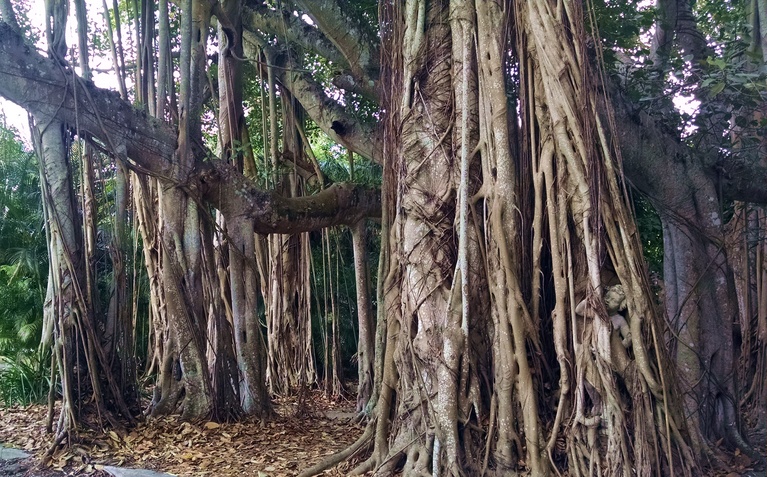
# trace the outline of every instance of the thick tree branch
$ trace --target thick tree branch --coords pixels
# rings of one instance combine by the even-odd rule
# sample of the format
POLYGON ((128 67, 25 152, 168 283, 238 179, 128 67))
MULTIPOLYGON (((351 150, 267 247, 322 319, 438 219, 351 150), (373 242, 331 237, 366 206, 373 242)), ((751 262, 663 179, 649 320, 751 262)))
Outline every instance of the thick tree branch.
POLYGON ((318 55, 322 57, 339 69, 339 77, 344 79, 333 83, 338 87, 361 95, 372 101, 379 101, 376 87, 377 75, 377 70, 350 64, 348 58, 315 26, 308 24, 301 19, 287 12, 279 12, 257 1, 251 1, 243 10, 243 25, 247 34, 259 36, 265 34, 272 36, 282 41, 318 55), (376 77, 371 77, 371 72, 376 77))
POLYGON ((375 162, 382 163, 381 156, 380 134, 376 128, 365 124, 349 116, 341 105, 326 95, 321 85, 314 80, 309 74, 302 71, 282 69, 278 72, 277 77, 281 84, 286 87, 301 104, 312 119, 330 138, 357 153, 375 162))
POLYGON ((335 0, 297 0, 295 4, 302 9, 339 50, 347 60, 353 75, 358 78, 366 78, 369 82, 370 89, 375 89, 374 86, 379 76, 379 63, 378 46, 375 38, 368 34, 358 20, 354 18, 335 0))
POLYGON ((321 85, 313 79, 309 73, 303 70, 291 67, 284 55, 280 55, 264 41, 256 35, 250 33, 246 35, 245 49, 246 57, 254 58, 253 45, 257 44, 267 51, 267 56, 275 60, 275 73, 278 81, 284 87, 296 98, 312 120, 334 141, 363 156, 381 164, 381 139, 380 134, 376 127, 364 124, 347 114, 343 106, 328 96, 321 85))
POLYGON ((243 28, 256 34, 260 31, 274 36, 279 40, 283 40, 299 46, 303 49, 319 55, 332 63, 337 67, 343 69, 349 68, 349 63, 333 44, 325 36, 319 29, 306 23, 298 17, 288 13, 282 13, 270 8, 258 1, 248 1, 243 10, 243 28))
POLYGON ((350 225, 365 217, 379 217, 381 208, 381 196, 379 190, 346 183, 338 183, 314 195, 294 198, 285 198, 274 192, 258 190, 250 181, 228 164, 218 163, 203 168, 195 177, 192 186, 198 190, 201 196, 224 214, 227 218, 242 216, 254 219, 256 232, 264 234, 273 233, 295 233, 313 230, 335 225, 350 225))
POLYGON ((647 113, 632 103, 620 92, 619 87, 613 84, 609 89, 617 128, 618 142, 621 146, 625 175, 641 191, 673 208, 675 204, 683 202, 679 196, 690 192, 679 185, 687 183, 693 174, 706 175, 719 184, 725 198, 756 203, 767 203, 767 188, 763 187, 767 180, 767 169, 754 162, 733 158, 717 163, 713 160, 700 160, 701 150, 693 150, 681 141, 676 132, 665 128, 647 113))
POLYGON ((200 145, 194 145, 198 165, 188 173, 186 184, 172 183, 167 173, 177 149, 177 131, 169 125, 145 115, 120 98, 116 92, 101 89, 75 76, 72 70, 44 57, 31 47, 6 22, 0 22, 0 96, 20 105, 35 116, 41 124, 54 119, 78 126, 83 137, 96 139, 121 159, 131 158, 139 167, 163 180, 166 187, 181 187, 207 200, 224 213, 253 218, 258 233, 289 233, 314 229, 337 224, 352 224, 362 217, 380 214, 380 192, 347 184, 339 184, 313 196, 298 198, 284 198, 275 193, 262 191, 229 164, 219 160, 203 161, 211 155, 200 145))
POLYGON ((713 53, 709 47, 705 37, 698 28, 691 2, 687 0, 658 0, 657 4, 659 20, 656 24, 656 30, 653 49, 665 65, 674 37, 685 55, 691 55, 695 62, 700 63, 713 53))
POLYGON ((139 162, 146 168, 161 174, 170 166, 169 160, 175 150, 175 133, 170 127, 137 111, 128 103, 121 100, 116 92, 96 88, 93 84, 77 78, 72 71, 41 55, 24 41, 22 36, 17 33, 5 22, 0 22, 0 95, 22 107, 34 115, 42 126, 54 118, 70 124, 78 124, 82 133, 96 137, 117 150, 139 162))
POLYGON ((20 31, 19 25, 17 21, 13 6, 10 0, 0 0, 0 19, 4 21, 10 25, 15 31, 20 31))

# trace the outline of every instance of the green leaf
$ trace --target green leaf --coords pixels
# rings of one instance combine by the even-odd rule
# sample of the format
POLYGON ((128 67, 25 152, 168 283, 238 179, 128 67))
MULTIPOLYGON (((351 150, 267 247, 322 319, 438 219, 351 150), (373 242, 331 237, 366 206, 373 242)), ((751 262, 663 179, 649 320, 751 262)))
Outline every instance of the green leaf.
POLYGON ((721 70, 723 70, 727 67, 727 63, 724 59, 720 58, 715 58, 712 62, 713 65, 717 67, 721 70))
POLYGON ((721 82, 719 82, 712 86, 708 94, 709 98, 712 98, 716 96, 723 91, 725 87, 725 83, 721 82))

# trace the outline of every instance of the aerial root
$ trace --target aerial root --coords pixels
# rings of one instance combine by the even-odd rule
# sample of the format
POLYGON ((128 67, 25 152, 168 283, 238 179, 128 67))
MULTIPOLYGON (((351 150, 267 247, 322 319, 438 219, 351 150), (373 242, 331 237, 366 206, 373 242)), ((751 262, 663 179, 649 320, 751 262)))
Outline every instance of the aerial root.
POLYGON ((402 474, 407 477, 430 477, 429 464, 432 463, 433 438, 427 439, 427 443, 419 443, 419 445, 411 445, 407 452, 405 463, 402 474))
POLYGON ((730 441, 741 451, 755 462, 762 466, 767 465, 767 460, 743 438, 742 434, 734 425, 727 425, 725 432, 730 441))
POLYGON ((53 443, 51 445, 46 451, 43 457, 42 461, 43 465, 47 465, 52 459, 55 452, 70 433, 67 429, 63 429, 58 431, 53 443))
POLYGON ((332 467, 333 467, 346 460, 358 452, 362 448, 371 442, 374 432, 374 426, 368 425, 360 438, 347 448, 337 453, 332 455, 299 474, 298 477, 309 477, 317 475, 332 467))

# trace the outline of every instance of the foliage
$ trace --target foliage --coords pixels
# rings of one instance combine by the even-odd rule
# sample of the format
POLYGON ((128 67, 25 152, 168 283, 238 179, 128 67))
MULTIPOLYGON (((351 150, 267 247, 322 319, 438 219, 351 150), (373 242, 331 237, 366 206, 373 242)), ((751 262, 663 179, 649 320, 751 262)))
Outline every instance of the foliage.
POLYGON ((340 346, 342 363, 346 371, 352 369, 350 357, 356 352, 356 307, 353 259, 351 241, 351 234, 347 228, 336 227, 327 231, 330 244, 330 250, 323 246, 323 233, 311 233, 313 274, 312 289, 313 307, 312 328, 313 340, 315 344, 318 368, 324 369, 324 334, 328 334, 327 340, 331 340, 330 333, 331 322, 334 318, 331 300, 335 300, 335 318, 339 327, 340 346))
POLYGON ((663 272, 663 236, 662 227, 659 215, 647 199, 643 196, 636 194, 633 198, 633 202, 637 224, 643 247, 644 256, 650 271, 662 276, 663 272))
POLYGON ((767 135, 767 121, 760 113, 767 99, 767 73, 754 71, 752 58, 748 51, 748 45, 741 42, 735 42, 726 49, 722 57, 708 58, 706 64, 706 73, 699 86, 711 100, 709 106, 701 111, 702 120, 718 115, 732 116, 731 129, 723 137, 725 147, 730 146, 733 139, 737 144, 739 153, 757 149, 767 135))
MULTIPOLYGON (((332 320, 331 299, 331 291, 335 300, 337 323, 339 328, 341 359, 346 372, 354 376, 357 370, 354 360, 357 350, 358 327, 354 261, 351 230, 346 227, 336 227, 327 231, 330 250, 323 246, 322 232, 311 233, 311 238, 313 273, 312 290, 313 307, 312 328, 319 370, 323 365, 323 333, 325 332, 326 320, 332 320), (329 284, 332 279, 332 288, 329 284)), ((373 317, 377 305, 374 292, 376 288, 376 272, 378 265, 378 256, 380 248, 380 226, 368 221, 367 242, 369 271, 371 280, 370 287, 373 317)), ((330 321, 326 323, 329 331, 330 321)))
MULTIPOLYGON (((322 335, 325 324, 324 317, 331 315, 330 304, 331 300, 328 279, 333 281, 332 290, 336 304, 336 312, 340 333, 340 345, 342 362, 344 366, 353 376, 356 372, 356 366, 353 361, 357 348, 357 308, 354 261, 351 230, 347 227, 336 227, 327 231, 330 250, 323 246, 322 232, 311 233, 312 260, 314 269, 312 289, 314 316, 312 328, 317 349, 318 363, 322 365, 322 335)), ((314 130, 311 136, 314 153, 326 178, 332 182, 349 181, 350 171, 347 151, 330 140, 324 133, 314 130)), ((369 221, 367 227, 368 261, 371 281, 370 288, 371 294, 375 290, 380 244, 380 226, 369 221)), ((354 182, 374 186, 380 186, 382 178, 381 166, 354 155, 354 182)), ((374 293, 371 300, 374 310, 376 306, 374 293)))
POLYGON ((641 32, 651 27, 653 23, 654 10, 639 2, 624 0, 615 1, 595 0, 590 3, 598 25, 599 33, 604 48, 608 51, 615 49, 632 50, 641 46, 639 39, 641 32))
MULTIPOLYGON (((325 176, 332 182, 350 181, 350 165, 348 159, 348 151, 341 146, 336 144, 323 133, 318 130, 314 130, 310 133, 313 152, 318 161, 325 176)), ((354 176, 352 181, 359 184, 364 184, 373 187, 382 185, 382 167, 355 154, 354 159, 354 176)))
POLYGON ((13 360, 0 356, 0 402, 3 406, 24 405, 35 403, 41 403, 46 400, 50 385, 50 372, 49 368, 50 358, 49 349, 20 355, 13 360))
POLYGON ((26 404, 44 401, 49 387, 49 352, 37 351, 42 325, 42 313, 47 275, 47 255, 36 156, 25 150, 15 131, 0 126, 0 404, 8 406, 16 404, 26 404))
POLYGON ((15 358, 18 354, 32 351, 39 342, 47 271, 47 255, 42 217, 42 208, 37 176, 38 168, 34 155, 26 151, 13 131, 0 127, 0 287, 0 355, 15 358))

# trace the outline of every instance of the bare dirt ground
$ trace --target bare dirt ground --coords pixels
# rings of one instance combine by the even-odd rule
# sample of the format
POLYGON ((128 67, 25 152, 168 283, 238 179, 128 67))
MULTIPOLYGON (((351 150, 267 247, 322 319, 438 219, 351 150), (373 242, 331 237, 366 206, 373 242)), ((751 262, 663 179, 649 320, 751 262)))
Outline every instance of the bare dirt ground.
MULTIPOLYGON (((295 400, 276 400, 277 417, 267 422, 256 420, 234 423, 201 422, 197 423, 181 422, 177 416, 157 419, 148 419, 129 431, 83 431, 73 438, 74 445, 58 450, 45 465, 41 461, 52 440, 51 435, 45 433, 46 407, 37 405, 21 408, 0 409, 0 443, 25 450, 35 456, 25 461, 0 464, 0 476, 33 476, 48 477, 68 475, 106 475, 101 469, 103 465, 150 469, 182 476, 246 476, 265 477, 292 476, 354 442, 363 432, 363 428, 352 423, 353 402, 328 399, 317 391, 308 398, 303 416, 297 417, 295 400)), ((338 468, 327 471, 325 475, 337 476, 344 475, 352 468, 351 464, 343 464, 338 468)))

